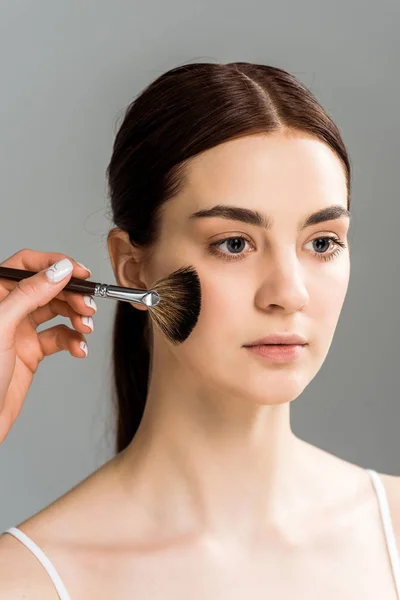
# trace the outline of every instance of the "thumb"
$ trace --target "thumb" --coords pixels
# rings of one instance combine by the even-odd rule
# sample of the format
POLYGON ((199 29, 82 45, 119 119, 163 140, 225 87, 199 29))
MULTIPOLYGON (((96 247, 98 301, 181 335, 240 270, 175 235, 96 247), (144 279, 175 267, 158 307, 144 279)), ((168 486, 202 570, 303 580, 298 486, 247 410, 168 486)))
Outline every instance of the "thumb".
POLYGON ((72 272, 73 268, 73 264, 68 258, 64 258, 45 269, 40 271, 29 277, 22 279, 0 303, 0 312, 1 330, 13 331, 24 318, 40 306, 43 306, 56 296, 68 282, 68 277, 72 272))

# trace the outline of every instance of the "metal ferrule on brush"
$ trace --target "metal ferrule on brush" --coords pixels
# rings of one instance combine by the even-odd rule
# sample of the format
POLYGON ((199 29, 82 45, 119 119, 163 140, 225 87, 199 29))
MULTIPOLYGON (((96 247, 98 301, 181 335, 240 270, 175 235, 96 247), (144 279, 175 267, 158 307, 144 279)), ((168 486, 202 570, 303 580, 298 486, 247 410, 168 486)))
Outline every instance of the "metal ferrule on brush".
POLYGON ((149 307, 154 307, 159 303, 160 299, 159 294, 153 290, 145 290, 145 291, 137 289, 105 284, 97 284, 94 290, 94 296, 117 299, 128 302, 132 302, 145 305, 149 307))

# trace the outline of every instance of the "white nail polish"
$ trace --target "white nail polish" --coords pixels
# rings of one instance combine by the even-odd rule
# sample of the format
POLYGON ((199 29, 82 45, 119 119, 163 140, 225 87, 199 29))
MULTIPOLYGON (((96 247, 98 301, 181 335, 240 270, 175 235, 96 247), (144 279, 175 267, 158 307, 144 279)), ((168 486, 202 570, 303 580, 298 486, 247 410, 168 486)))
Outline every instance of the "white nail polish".
POLYGON ((93 298, 90 296, 85 295, 83 298, 84 302, 88 307, 93 308, 94 308, 97 313, 97 306, 93 298))
POLYGON ((81 319, 83 324, 89 326, 93 332, 94 327, 94 323, 92 317, 88 316, 82 316, 81 319))
POLYGON ((73 266, 72 262, 68 259, 64 258, 54 264, 45 271, 45 274, 49 282, 57 283, 66 277, 73 270, 73 266))
POLYGON ((90 273, 91 276, 92 274, 91 270, 86 267, 86 266, 81 263, 77 261, 76 261, 79 266, 80 266, 86 270, 90 273))
POLYGON ((88 349, 87 344, 83 341, 81 341, 80 343, 80 347, 85 353, 87 357, 88 354, 88 349))

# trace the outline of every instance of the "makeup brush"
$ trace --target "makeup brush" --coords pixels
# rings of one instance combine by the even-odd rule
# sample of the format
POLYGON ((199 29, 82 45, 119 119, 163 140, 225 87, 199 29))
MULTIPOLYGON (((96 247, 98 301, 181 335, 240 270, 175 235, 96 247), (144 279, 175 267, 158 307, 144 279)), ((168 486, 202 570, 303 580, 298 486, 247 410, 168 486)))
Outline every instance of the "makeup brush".
MULTIPOLYGON (((124 287, 85 280, 73 277, 62 290, 84 294, 89 294, 99 298, 108 298, 145 305, 149 309, 150 315, 154 322, 169 339, 175 344, 183 342, 190 334, 197 322, 201 305, 201 290, 199 277, 194 267, 182 267, 166 277, 157 280, 151 289, 146 290, 124 287)), ((0 278, 18 281, 33 276, 37 272, 22 269, 18 269, 0 266, 0 278)))

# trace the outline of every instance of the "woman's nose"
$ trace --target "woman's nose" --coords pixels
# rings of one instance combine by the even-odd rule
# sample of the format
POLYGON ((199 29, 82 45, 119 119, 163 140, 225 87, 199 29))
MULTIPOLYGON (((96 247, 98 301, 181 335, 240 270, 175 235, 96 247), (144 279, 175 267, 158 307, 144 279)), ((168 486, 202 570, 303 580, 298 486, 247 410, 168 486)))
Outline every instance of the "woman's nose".
POLYGON ((265 277, 257 293, 257 304, 264 309, 274 306, 279 306, 289 311, 301 310, 308 302, 309 296, 301 266, 297 259, 286 259, 276 261, 265 277))

